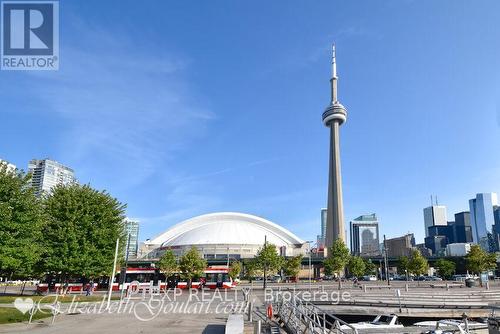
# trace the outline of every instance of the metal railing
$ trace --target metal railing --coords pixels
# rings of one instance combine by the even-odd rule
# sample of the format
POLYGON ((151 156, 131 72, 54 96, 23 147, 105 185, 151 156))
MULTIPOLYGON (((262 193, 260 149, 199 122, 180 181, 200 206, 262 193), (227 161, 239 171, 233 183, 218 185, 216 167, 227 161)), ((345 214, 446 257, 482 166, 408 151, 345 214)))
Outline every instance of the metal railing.
POLYGON ((285 326, 289 333, 298 334, 329 334, 334 333, 338 334, 342 333, 358 333, 357 329, 351 325, 307 301, 303 301, 296 297, 293 297, 288 300, 283 299, 281 296, 277 295, 273 307, 275 310, 275 315, 285 326))

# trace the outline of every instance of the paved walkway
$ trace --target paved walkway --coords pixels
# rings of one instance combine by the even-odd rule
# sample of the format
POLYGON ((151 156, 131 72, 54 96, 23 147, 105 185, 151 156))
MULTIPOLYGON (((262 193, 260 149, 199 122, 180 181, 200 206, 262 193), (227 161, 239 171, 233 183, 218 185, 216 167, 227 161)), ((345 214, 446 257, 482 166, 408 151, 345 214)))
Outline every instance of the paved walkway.
POLYGON ((100 307, 100 303, 91 303, 78 305, 80 312, 75 312, 75 306, 69 310, 70 304, 66 303, 61 304, 61 309, 65 313, 57 316, 54 324, 50 324, 51 318, 42 319, 31 324, 24 323, 0 325, 0 333, 69 334, 97 333, 136 334, 140 333, 155 334, 165 333, 192 334, 200 333, 207 334, 215 334, 224 333, 226 321, 229 313, 236 309, 243 313, 243 302, 239 297, 227 296, 230 301, 222 302, 218 299, 211 301, 202 301, 195 300, 187 301, 187 296, 183 294, 177 301, 161 301, 159 300, 151 301, 138 298, 131 299, 128 304, 122 303, 118 312, 119 301, 112 301, 112 312, 105 311, 105 307, 100 307))
POLYGON ((227 316, 208 315, 168 314, 156 318, 150 321, 144 322, 137 320, 134 316, 124 315, 80 315, 64 315, 57 317, 55 323, 50 325, 50 318, 35 323, 30 325, 26 324, 12 324, 0 326, 0 333, 22 333, 45 334, 70 334, 90 333, 129 334, 145 333, 152 334, 167 333, 192 334, 196 333, 213 334, 224 333, 225 323, 227 316))

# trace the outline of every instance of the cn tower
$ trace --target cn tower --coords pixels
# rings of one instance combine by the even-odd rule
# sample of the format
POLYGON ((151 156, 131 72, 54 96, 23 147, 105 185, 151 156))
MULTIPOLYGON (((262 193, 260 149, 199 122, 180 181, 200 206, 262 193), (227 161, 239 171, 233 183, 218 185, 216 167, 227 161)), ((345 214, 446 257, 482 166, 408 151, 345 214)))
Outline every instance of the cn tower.
POLYGON ((338 80, 336 68, 336 55, 335 44, 332 47, 332 78, 330 79, 331 89, 331 101, 322 116, 324 125, 330 129, 329 171, 328 201, 327 208, 327 217, 325 245, 328 252, 335 240, 340 239, 345 243, 346 241, 344 220, 342 192, 341 166, 340 159, 339 130, 340 126, 346 121, 347 112, 344 106, 338 101, 337 92, 337 82, 338 80))

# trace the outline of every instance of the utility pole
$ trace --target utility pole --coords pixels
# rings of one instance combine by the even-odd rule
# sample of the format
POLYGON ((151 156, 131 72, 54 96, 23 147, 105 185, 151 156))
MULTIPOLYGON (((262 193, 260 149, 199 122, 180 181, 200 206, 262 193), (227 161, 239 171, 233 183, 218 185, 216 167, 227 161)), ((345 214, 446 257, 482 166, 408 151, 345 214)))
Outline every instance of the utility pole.
POLYGON ((384 255, 385 269, 386 281, 387 279, 387 284, 390 285, 389 275, 388 264, 388 256, 386 238, 385 233, 384 235, 384 255))
POLYGON ((118 254, 119 246, 119 237, 116 241, 116 244, 114 262, 112 271, 112 275, 109 280, 109 290, 107 304, 107 309, 109 309, 110 305, 110 297, 111 299, 113 281, 116 271, 116 266, 118 254))

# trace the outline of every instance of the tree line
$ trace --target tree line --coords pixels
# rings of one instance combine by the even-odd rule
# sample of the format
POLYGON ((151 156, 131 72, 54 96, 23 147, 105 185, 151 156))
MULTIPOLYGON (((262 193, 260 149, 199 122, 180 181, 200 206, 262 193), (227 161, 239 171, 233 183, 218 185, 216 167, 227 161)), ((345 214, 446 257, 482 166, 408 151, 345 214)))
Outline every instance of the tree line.
MULTIPOLYGON (((328 256, 324 261, 324 269, 325 275, 330 275, 335 274, 341 276, 347 271, 350 276, 359 277, 365 275, 371 275, 376 273, 377 267, 368 259, 357 256, 352 256, 343 241, 337 239, 329 250, 328 256)), ((493 270, 497 268, 497 255, 494 253, 489 253, 485 251, 478 245, 471 245, 470 251, 465 257, 465 269, 472 273, 480 275, 483 272, 493 270)), ((398 259, 397 269, 399 274, 419 276, 427 274, 429 267, 428 260, 416 249, 411 252, 410 256, 403 256, 398 259)), ((452 259, 439 258, 434 264, 434 267, 440 276, 446 279, 450 279, 456 271, 456 262, 452 259)))
MULTIPOLYGON (((301 255, 289 258, 285 258, 279 255, 276 246, 267 242, 259 250, 256 256, 252 259, 248 259, 243 263, 239 261, 233 261, 228 269, 229 276, 233 279, 239 278, 243 274, 251 280, 258 274, 262 274, 265 272, 264 282, 266 282, 268 275, 273 275, 281 271, 285 276, 296 277, 299 273, 303 256, 301 255)), ((187 252, 183 256, 177 257, 172 250, 166 250, 159 260, 158 265, 159 270, 168 277, 178 273, 187 280, 189 287, 194 278, 202 277, 203 271, 207 267, 207 263, 195 247, 193 247, 187 252)))
MULTIPOLYGON (((463 258, 440 258, 435 262, 433 266, 437 271, 438 275, 445 279, 450 279, 456 272, 458 262, 465 262, 465 265, 461 267, 470 273, 479 275, 483 272, 496 269, 497 265, 497 257, 495 253, 489 253, 485 251, 478 245, 471 245, 471 248, 468 254, 463 258)), ((403 256, 398 259, 398 273, 419 276, 427 273, 429 266, 428 261, 416 250, 412 252, 410 257, 403 256)))
POLYGON ((36 278, 48 273, 68 278, 72 276, 84 276, 89 279, 111 274, 116 242, 120 238, 120 255, 124 252, 126 238, 123 224, 126 206, 106 192, 93 189, 90 185, 81 185, 76 183, 55 186, 50 193, 37 197, 31 183, 31 175, 18 170, 9 172, 5 164, 0 164, 0 275, 9 279, 18 278, 36 278))

